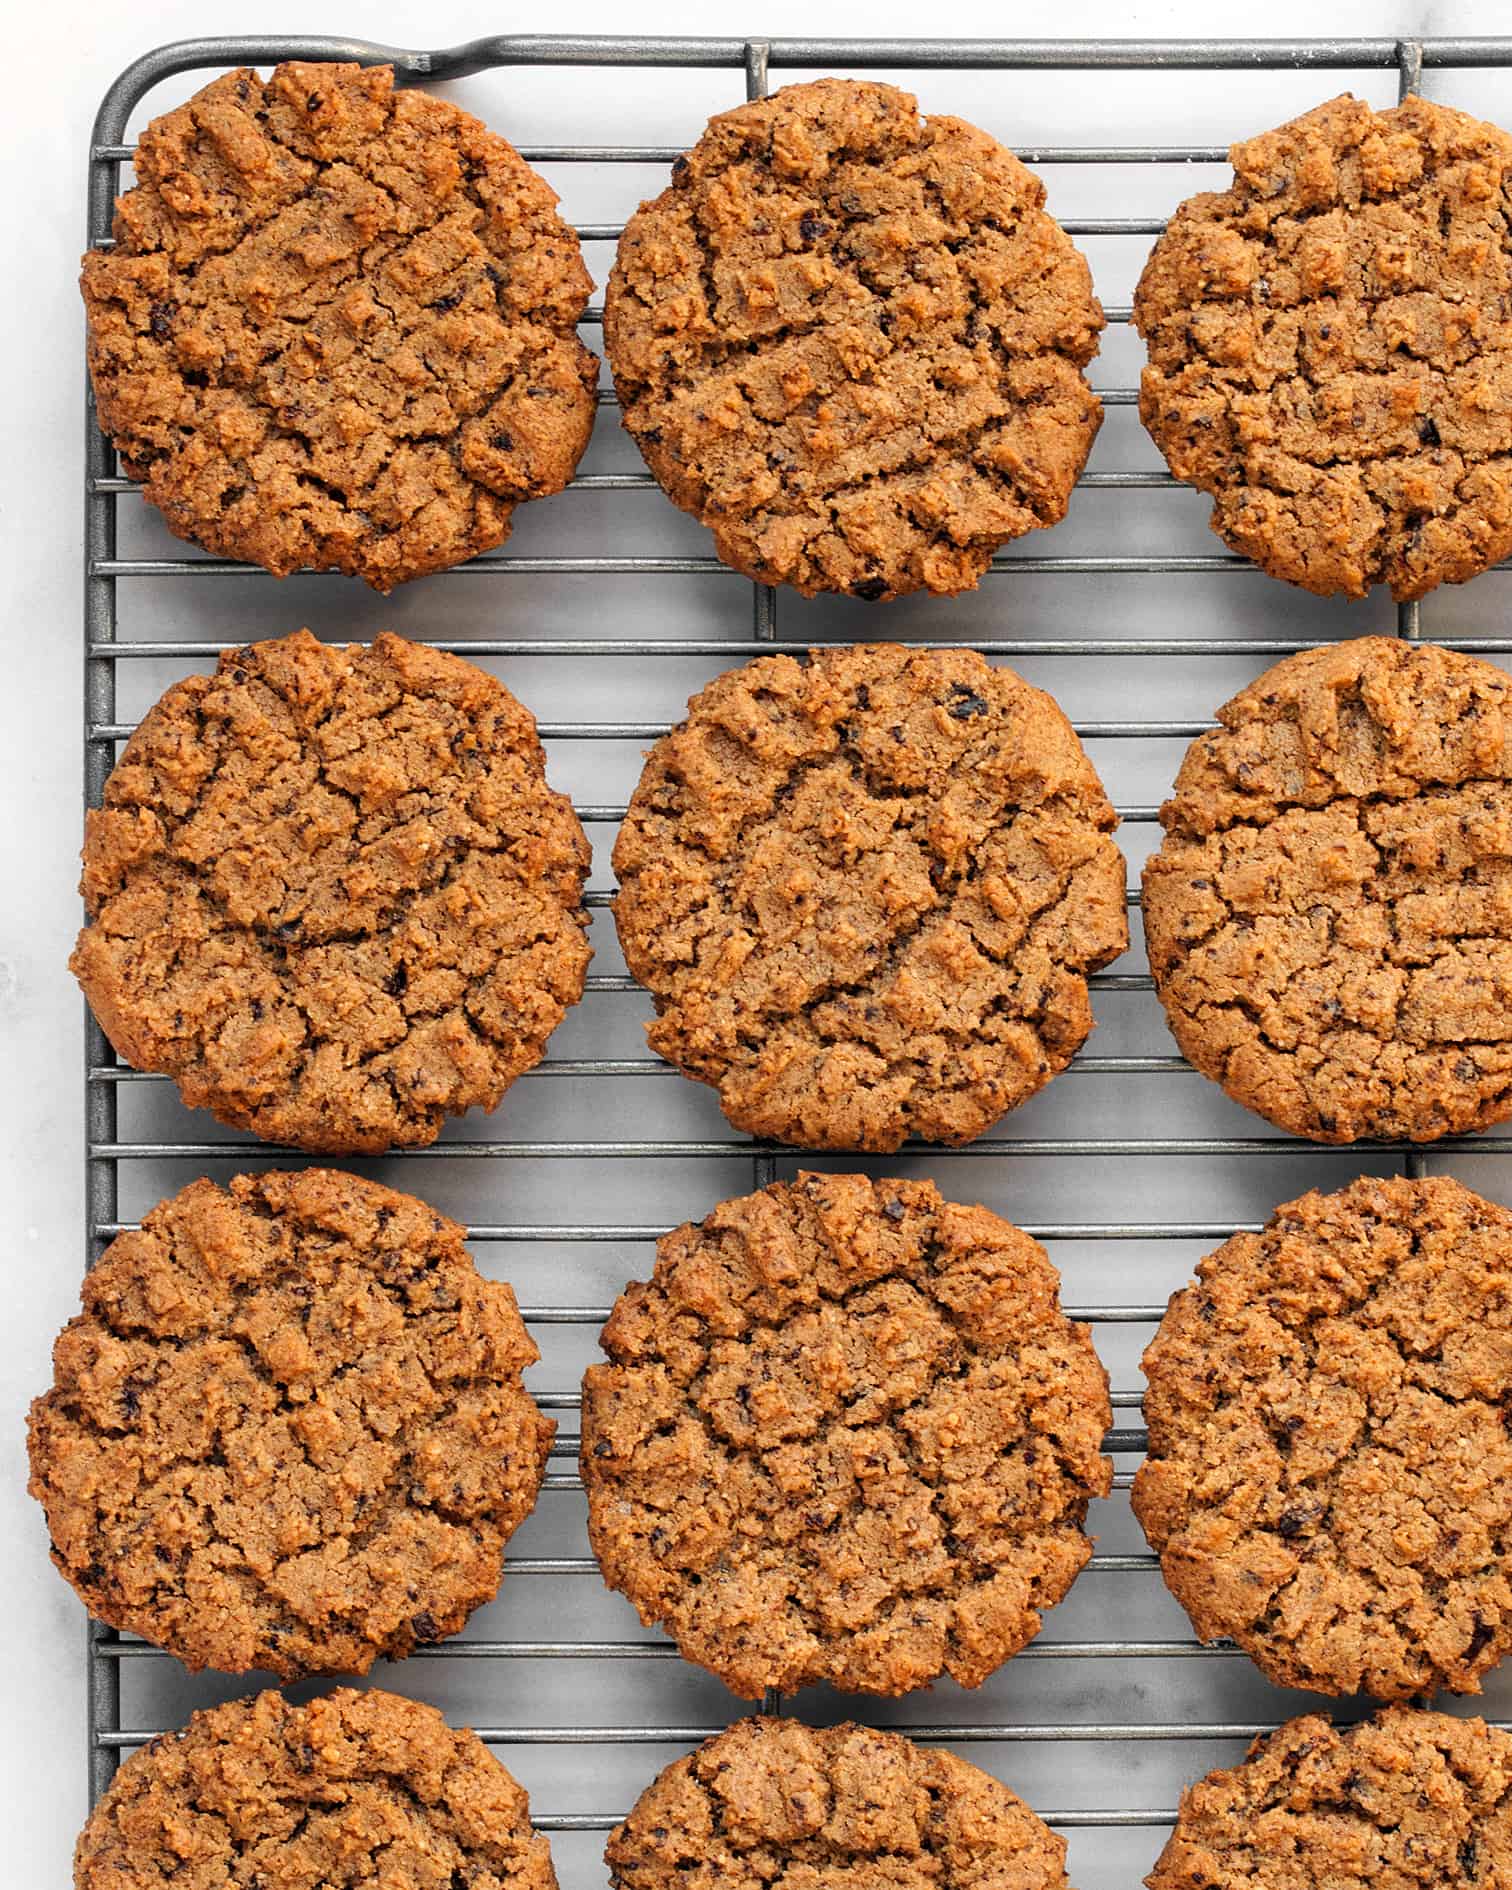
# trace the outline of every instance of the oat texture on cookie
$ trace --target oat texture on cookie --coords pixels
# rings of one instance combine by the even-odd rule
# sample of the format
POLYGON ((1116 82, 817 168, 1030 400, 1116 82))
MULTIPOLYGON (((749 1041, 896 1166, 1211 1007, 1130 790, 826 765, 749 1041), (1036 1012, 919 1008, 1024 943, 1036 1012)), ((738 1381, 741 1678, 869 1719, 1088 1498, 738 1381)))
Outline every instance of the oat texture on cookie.
POLYGON ((950 594, 974 587, 1001 544, 1061 519, 1102 417, 1083 374, 1104 322, 1084 259, 1045 209, 1042 183, 988 135, 954 117, 922 118, 910 95, 875 81, 829 79, 791 86, 713 119, 664 192, 629 219, 605 296, 605 345, 627 426, 666 493, 712 529, 721 559, 756 580, 879 600, 921 590, 950 594))
POLYGON ((548 1841, 531 1827, 527 1794, 473 1733, 451 1728, 434 1708, 387 1692, 341 1690, 298 1707, 274 1690, 199 1712, 181 1732, 161 1735, 126 1760, 78 1838, 74 1890, 188 1890, 188 1884, 255 1890, 351 1890, 378 1883, 438 1890, 557 1890, 548 1841))
POLYGON ((1141 417, 1176 475, 1213 497, 1212 528, 1230 545, 1269 572, 1318 593, 1360 596, 1385 583, 1399 600, 1419 597, 1444 581, 1463 582, 1512 552, 1512 245, 1507 216, 1512 140, 1503 130, 1417 96, 1381 113, 1347 94, 1276 130, 1233 147, 1233 187, 1192 197, 1178 209, 1147 263, 1134 300, 1134 320, 1150 355, 1141 384, 1141 417))
POLYGON ((1099 1446, 1111 1420, 1107 1381, 1086 1329, 1060 1313, 1057 1274, 1039 1244, 986 1209, 947 1203, 929 1183, 811 1174, 720 1205, 707 1219, 663 1238, 652 1281, 629 1286, 601 1337, 609 1361, 584 1376, 581 1460, 592 1543, 607 1581, 740 1696, 827 1682, 844 1690, 896 1696, 945 1675, 974 1687, 1032 1638, 1092 1552, 1084 1527, 1090 1497, 1108 1494, 1112 1471, 1099 1446))
POLYGON ((290 62, 264 80, 246 68, 228 73, 146 129, 134 154, 135 185, 117 201, 112 249, 85 256, 81 281, 89 324, 89 364, 101 426, 176 535, 283 576, 303 566, 358 575, 380 590, 472 557, 505 541, 515 504, 565 486, 589 438, 595 410, 597 362, 575 333, 591 288, 576 236, 557 214, 555 194, 504 140, 443 99, 396 88, 391 68, 290 62))
POLYGON ((509 1084, 539 1060, 549 1034, 582 992, 589 954, 581 895, 590 849, 568 800, 548 788, 533 718, 498 681, 462 659, 381 633, 370 646, 333 647, 304 633, 223 653, 214 676, 195 675, 169 689, 131 738, 87 822, 82 886, 88 917, 70 963, 116 1051, 137 1068, 170 1074, 187 1102, 266 1139, 320 1152, 367 1152, 434 1141, 447 1115, 497 1106, 509 1084))
POLYGON ((1117 818, 1069 723, 1050 697, 968 651, 916 651, 883 644, 762 658, 717 679, 690 703, 688 718, 652 749, 616 844, 616 923, 627 964, 656 1001, 650 1044, 687 1074, 717 1087, 724 1112, 737 1127, 808 1148, 895 1150, 909 1134, 954 1143, 968 1141, 1062 1070, 1093 1027, 1086 979, 1127 947, 1123 859, 1112 837, 1117 818))
POLYGON ((1512 1443, 1505 1418, 1512 1399, 1512 1215, 1445 1176, 1416 1180, 1365 1178, 1334 1194, 1311 1193, 1278 1209, 1260 1234, 1238 1234, 1199 1265, 1197 1282, 1176 1295, 1144 1360, 1149 1451, 1134 1483, 1133 1504, 1170 1586, 1205 1641, 1230 1636, 1279 1685, 1397 1700, 1446 1688, 1478 1693, 1481 1678, 1512 1646, 1512 1443))
POLYGON ((738 1723, 663 1770, 611 1836, 606 1849, 613 1890, 672 1890, 693 1880, 752 1890, 780 1881, 833 1886, 892 1884, 898 1890, 973 1890, 989 1882, 1006 1890, 1067 1890, 1064 1843, 1012 1791, 986 1773, 941 1748, 922 1748, 899 1734, 851 1724, 815 1730, 790 1719, 750 1718, 738 1723))
POLYGON ((1427 1140, 1486 1127, 1512 1112, 1512 680, 1488 662, 1441 648, 1372 637, 1303 652, 1279 663, 1219 710, 1220 727, 1193 742, 1161 817, 1166 837, 1144 872, 1144 918, 1151 970, 1174 1035, 1187 1059, 1241 1102, 1292 1133, 1339 1144, 1368 1136, 1427 1140))
POLYGON ((195 1669, 364 1673, 379 1655, 397 1657, 452 1633, 499 1588, 503 1546, 534 1504, 554 1429, 523 1389, 520 1372, 538 1358, 507 1285, 482 1280, 464 1246, 462 1229, 414 1198, 332 1170, 235 1176, 227 1190, 198 1180, 115 1240, 85 1281, 82 1309, 55 1344, 53 1385, 30 1412, 31 1489, 46 1511, 56 1563, 97 1618, 163 1645, 195 1669))
POLYGON ((1512 1865, 1512 1737, 1478 1719, 1463 1720, 1420 1709, 1394 1706, 1359 1724, 1339 1727, 1320 1714, 1296 1718, 1255 1742, 1240 1765, 1213 1773, 1184 1792, 1175 1830, 1146 1882, 1151 1890, 1381 1890, 1498 1890, 1512 1865))

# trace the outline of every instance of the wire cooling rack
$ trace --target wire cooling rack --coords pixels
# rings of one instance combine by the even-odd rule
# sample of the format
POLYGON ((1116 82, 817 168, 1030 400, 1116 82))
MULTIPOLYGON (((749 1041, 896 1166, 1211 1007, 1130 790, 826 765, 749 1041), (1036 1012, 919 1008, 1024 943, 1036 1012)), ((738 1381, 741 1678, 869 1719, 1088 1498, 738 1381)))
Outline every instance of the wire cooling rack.
MULTIPOLYGON (((730 1132, 709 1095, 644 1052, 645 997, 623 973, 607 916, 607 857, 642 750, 707 677, 772 645, 875 637, 974 646, 1057 693, 1118 800, 1135 869, 1182 749, 1224 697, 1285 652, 1341 636, 1391 629, 1504 657, 1509 587, 1500 571, 1418 607, 1316 601, 1259 576, 1205 533, 1206 504, 1168 478, 1133 415, 1140 354, 1128 325, 1131 283, 1172 205, 1194 189, 1225 184, 1227 141, 1265 128, 1349 86, 1380 106, 1421 86, 1491 118, 1512 119, 1512 40, 1033 42, 500 37, 433 54, 324 38, 192 40, 138 60, 106 94, 89 155, 89 242, 104 244, 139 126, 226 67, 292 58, 391 61, 403 82, 436 83, 514 140, 560 189, 601 285, 624 217, 714 112, 788 78, 867 70, 902 80, 929 111, 960 110, 1016 149, 1047 178, 1051 207, 1088 251, 1111 323, 1095 373, 1109 418, 1066 524, 1009 549, 973 597, 867 606, 752 587, 717 565, 705 534, 662 499, 609 412, 569 492, 521 510, 510 548, 381 600, 339 576, 274 580, 169 540, 88 418, 84 606, 86 791, 96 805, 121 740, 161 689, 229 644, 309 625, 342 640, 387 627, 461 651, 504 676, 540 717, 555 781, 572 792, 595 845, 595 966, 587 997, 497 1115, 454 1124, 435 1148, 357 1164, 467 1221, 481 1266, 513 1280, 544 1357, 533 1388, 562 1425, 541 1505, 511 1545, 503 1593, 458 1636, 373 1679, 432 1700, 481 1732, 528 1787, 566 1890, 602 1883, 601 1837, 662 1764, 745 1709, 604 1591, 588 1553, 575 1453, 576 1385, 608 1306, 666 1228, 799 1166, 799 1157, 730 1132)), ((767 1705, 817 1721, 853 1715, 951 1744, 1010 1783, 1071 1840, 1071 1880, 1084 1890, 1132 1884, 1162 1844, 1182 1782, 1237 1756, 1245 1739, 1309 1702, 1269 1687, 1231 1647, 1197 1645, 1128 1516, 1126 1489, 1143 1444, 1137 1358, 1166 1300, 1205 1249, 1307 1187, 1428 1163, 1512 1199, 1512 1137, 1332 1151, 1290 1141, 1227 1102, 1174 1055, 1138 947, 1094 981, 1100 1032, 1062 1080, 973 1145, 836 1165, 931 1176, 950 1194, 984 1200, 1046 1240, 1113 1376, 1117 1491, 1094 1515, 1099 1553, 1036 1642, 973 1695, 948 1685, 893 1703, 814 1694, 767 1705)), ((182 1109, 169 1085, 121 1067, 91 1021, 87 1073, 87 1255, 192 1176, 278 1162, 280 1155, 182 1109)), ((136 1640, 92 1624, 88 1640, 90 1791, 99 1795, 122 1755, 201 1705, 247 1691, 254 1682, 198 1677, 136 1640)), ((1508 1712, 1512 1686, 1493 1684, 1482 1710, 1508 1712)))

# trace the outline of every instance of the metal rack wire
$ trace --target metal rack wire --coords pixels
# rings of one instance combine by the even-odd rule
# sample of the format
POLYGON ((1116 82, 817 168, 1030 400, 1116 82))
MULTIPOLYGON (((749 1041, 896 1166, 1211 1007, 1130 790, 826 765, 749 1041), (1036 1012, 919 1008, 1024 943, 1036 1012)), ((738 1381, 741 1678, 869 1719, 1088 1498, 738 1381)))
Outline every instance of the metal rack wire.
MULTIPOLYGON (((1072 1615, 1088 1632, 1051 1626, 1016 1662, 999 1718, 945 1689, 901 1709, 850 1701, 850 1711, 970 1748, 978 1762, 997 1764, 1051 1822, 1073 1833, 1072 1878, 1085 1889, 1132 1881, 1174 1816, 1174 1787, 1289 1711, 1227 1646, 1202 1647, 1158 1595, 1153 1556, 1135 1548, 1098 1553, 1076 1594, 1107 1578, 1138 1577, 1153 1627, 1129 1636, 1132 1610, 1117 1589, 1072 1615), (1253 1709, 1220 1717, 1181 1691, 1186 1672, 1236 1676, 1219 1703, 1253 1709), (1069 1777, 1053 1756, 1066 1743, 1104 1747, 1089 1781, 1069 1777), (1183 1747, 1178 1763, 1157 1778, 1130 1755, 1165 1742, 1183 1747), (1023 1676, 1049 1676, 1025 1719, 1023 1676), (1160 1675, 1173 1700, 1125 1671, 1160 1675)), ((113 198, 132 153, 127 130, 146 95, 174 76, 295 58, 391 62, 404 82, 445 81, 517 67, 662 68, 729 74, 731 95, 761 96, 774 74, 822 71, 1191 73, 1338 72, 1393 75, 1401 97, 1426 73, 1512 68, 1512 39, 1107 42, 658 39, 512 36, 429 54, 326 38, 250 38, 189 41, 145 56, 118 79, 102 103, 89 156, 89 242, 108 243, 113 198)), ((629 1749, 628 1789, 581 1766, 531 1779, 538 1824, 561 1835, 606 1831, 658 1765, 741 1710, 711 1685, 696 1694, 699 1724, 683 1712, 676 1653, 664 1640, 624 1636, 625 1615, 589 1604, 596 1565, 583 1553, 510 1554, 500 1634, 480 1626, 418 1655, 386 1683, 414 1691, 435 1673, 470 1675, 458 1708, 520 1771, 526 1760, 583 1747, 629 1749), (579 1663, 615 1701, 633 1685, 635 1705, 669 1707, 677 1717, 593 1724, 569 1696, 561 1663, 579 1663), (509 1692, 532 1716, 490 1724, 490 1673, 534 1676, 509 1692), (538 1583, 525 1600, 526 1635, 507 1599, 538 1583)), ((204 664, 228 638, 123 633, 123 616, 142 585, 270 582, 227 560, 121 547, 123 508, 138 503, 90 415, 87 423, 84 576, 86 800, 96 805, 129 721, 117 703, 123 675, 204 664)), ((654 1057, 550 1054, 509 1119, 530 1121, 556 1078, 572 1133, 504 1136, 461 1126, 430 1150, 396 1152, 397 1182, 426 1189, 406 1171, 418 1166, 440 1207, 475 1164, 510 1182, 544 1164, 616 1178, 623 1164, 684 1164, 758 1186, 796 1166, 791 1153, 725 1132, 583 1136, 596 1119, 574 1084, 632 1083, 673 1073, 654 1057)), ((909 1150, 910 1159, 972 1158, 959 1185, 1030 1174, 1052 1157, 1057 1201, 1073 1202, 1065 1161, 1101 1163, 1264 1159, 1257 1201, 1281 1199, 1273 1173, 1321 1179, 1321 1153, 1211 1105, 1219 1131, 1126 1133, 1116 1085, 1192 1074, 1170 1048, 1078 1057, 1068 1073, 1115 1097, 1091 1132, 1024 1133, 1011 1122, 963 1150, 909 1150)), ((167 1085, 122 1067, 91 1020, 86 1053, 88 1260, 132 1220, 122 1205, 163 1164, 200 1169, 278 1160, 278 1151, 204 1136, 205 1120, 152 1113, 123 1127, 126 1105, 160 1098, 167 1085)), ((1032 1233, 1075 1252, 1129 1252, 1141 1269, 1128 1293, 1068 1294, 1069 1310, 1097 1326, 1100 1345, 1160 1318, 1164 1292, 1206 1244, 1255 1219, 1193 1212, 1189 1217, 1021 1218, 1032 1233), (1148 1257, 1170 1253, 1164 1276, 1148 1257)), ((919 643, 969 644, 1015 663, 1240 659, 1251 673, 1279 656, 1353 628, 1330 620, 1324 635, 952 635, 952 606, 936 604, 919 643)), ((614 659, 697 661, 709 675, 780 641, 778 594, 752 585, 746 631, 717 637, 430 637, 473 658, 582 668, 614 659)), ((93 1624, 88 1639, 90 1789, 98 1796, 122 1755, 158 1729, 150 1706, 132 1706, 130 1681, 177 1668, 154 1649, 93 1624)), ((1124 576, 1173 586, 1184 576, 1250 578, 1252 567, 1220 550, 1099 550, 1095 555, 1016 548, 993 563, 990 596, 1031 578, 1124 576)), ((506 585, 528 578, 737 580, 711 556, 672 551, 631 555, 488 555, 454 573, 506 585)), ((533 1256, 645 1246, 682 1215, 668 1206, 665 1218, 471 1219, 475 1242, 533 1256)), ((1188 189, 1175 167, 1223 163, 1219 144, 1039 144, 1019 154, 1044 167, 1159 167, 1173 201, 1188 189)), ((1205 721, 1154 715, 1079 718, 1078 730, 1117 760, 1121 744, 1187 740, 1205 721)), ((681 144, 529 144, 523 155, 545 166, 667 165, 681 144)), ((551 720, 540 725, 554 752, 654 738, 666 720, 551 720)), ((524 1309, 535 1334, 593 1335, 608 1306, 549 1297, 524 1309)), ((1077 237, 1148 238, 1164 227, 1160 216, 1066 215, 1063 224, 1077 237)), ((1080 485, 1105 494, 1178 491, 1163 470, 1093 468, 1080 485)), ((1137 1388, 1115 1392, 1120 1490, 1144 1444, 1137 1388)), ((1099 1008, 1123 1001, 1155 1016, 1148 975, 1122 968, 1093 978, 1099 1008)), ((558 1442, 544 1500, 565 1501, 582 1535, 573 1439, 558 1442)), ((584 472, 569 495, 657 495, 643 471, 584 472)), ((1512 1154, 1512 1134, 1440 1142, 1434 1157, 1512 1154)), ((1407 1146, 1378 1144, 1353 1159, 1420 1172, 1426 1157, 1407 1146)), ((583 819, 602 828, 600 859, 624 801, 577 797, 583 819)), ((637 986, 620 972, 589 977, 595 999, 637 1001, 637 986)), ((158 1719, 213 1696, 179 1674, 158 1719)), ((546 1409, 571 1414, 576 1373, 538 1394, 546 1409)), ((1512 636, 1443 636, 1489 655, 1512 653, 1512 636)), ((565 1883, 598 1881, 590 1846, 562 1874, 565 1883)), ((1153 821, 1153 801, 1125 799, 1119 811, 1133 827, 1153 821)), ((586 242, 613 242, 618 222, 581 222, 586 242)), ((1417 605, 1397 611, 1399 635, 1424 634, 1417 605)), ((1135 387, 1102 387, 1108 408, 1132 407, 1135 387)), ((1275 621, 1285 625, 1291 594, 1274 585, 1275 621)), ((1128 306, 1107 306, 1111 324, 1128 324, 1128 306)), ((863 634, 894 633, 873 615, 863 634)))

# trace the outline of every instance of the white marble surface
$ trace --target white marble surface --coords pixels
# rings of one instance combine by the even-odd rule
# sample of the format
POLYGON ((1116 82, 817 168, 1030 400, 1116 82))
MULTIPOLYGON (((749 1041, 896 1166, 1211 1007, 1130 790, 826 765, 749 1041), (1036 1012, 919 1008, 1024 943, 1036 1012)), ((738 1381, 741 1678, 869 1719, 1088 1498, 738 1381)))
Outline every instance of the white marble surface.
MULTIPOLYGON (((23 1409, 46 1378, 50 1338, 75 1305, 81 1262, 81 1003, 64 966, 78 914, 74 886, 80 799, 80 596, 81 318, 73 280, 83 231, 84 155, 92 116, 104 86, 140 50, 174 38, 244 30, 353 32, 399 44, 440 46, 493 30, 715 32, 1176 35, 1225 29, 1276 34, 1512 31, 1512 7, 1502 4, 1311 3, 1277 0, 1256 11, 1167 0, 1001 5, 972 0, 921 12, 896 0, 754 0, 741 10, 660 0, 491 10, 440 0, 423 7, 388 0, 312 13, 280 0, 250 10, 219 0, 162 0, 138 9, 86 0, 28 0, 8 11, 3 146, 4 287, 0 289, 0 356, 8 365, 0 414, 0 628, 7 660, 0 692, 0 752, 10 757, 0 831, 0 1182, 6 1298, 0 1310, 0 1552, 7 1617, 0 1682, 0 1796, 9 1803, 0 1880, 41 1890, 67 1882, 69 1849, 84 1811, 83 1616, 48 1562, 41 1517, 24 1493, 23 1409)), ((528 101, 535 132, 576 84, 571 71, 534 75, 528 101)), ((1512 123, 1512 73, 1482 84, 1471 103, 1512 123)), ((1512 1178, 1482 1162, 1474 1179, 1488 1191, 1512 1199, 1512 1178)), ((635 81, 650 113, 662 78, 648 72, 635 81)), ((1263 601, 1274 625, 1289 607, 1279 589, 1263 601)))

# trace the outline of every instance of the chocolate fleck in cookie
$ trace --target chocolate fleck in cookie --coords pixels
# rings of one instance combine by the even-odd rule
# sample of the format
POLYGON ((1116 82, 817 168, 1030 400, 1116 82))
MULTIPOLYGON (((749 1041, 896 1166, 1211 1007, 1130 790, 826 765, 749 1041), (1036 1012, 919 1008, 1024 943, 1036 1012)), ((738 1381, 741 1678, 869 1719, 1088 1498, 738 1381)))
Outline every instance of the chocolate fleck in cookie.
POLYGON ((450 1634, 499 1588, 503 1545, 534 1504, 554 1429, 522 1387, 521 1370, 537 1360, 508 1286, 482 1280, 463 1245, 463 1230, 416 1199, 342 1173, 314 1169, 234 1177, 227 1192, 202 1179, 148 1213, 140 1230, 120 1234, 85 1281, 82 1310, 54 1346, 54 1386, 31 1407, 31 1490, 46 1509, 55 1562, 97 1618, 161 1644, 197 1670, 362 1673, 381 1655, 396 1657, 450 1634))
POLYGON ((1237 1100, 1293 1133, 1336 1144, 1367 1136, 1427 1140, 1488 1126, 1512 1113, 1512 679, 1486 662, 1450 651, 1373 637, 1301 653, 1278 664, 1219 710, 1220 727, 1193 742, 1161 816, 1166 838, 1144 871, 1144 917, 1151 971, 1173 1033, 1187 1058, 1237 1100))
POLYGON ((584 1378, 581 1459, 592 1544, 608 1583, 743 1698, 824 1681, 846 1690, 896 1696, 945 1674, 974 1687, 1027 1643, 1088 1559, 1087 1504, 1112 1486, 1100 1443, 1112 1420, 1106 1378, 1086 1330, 1060 1313, 1056 1271, 1037 1242, 984 1208, 946 1203, 930 1183, 805 1174, 719 1206, 700 1226, 686 1225, 661 1240, 652 1281, 628 1286, 601 1335, 610 1363, 590 1367, 584 1378))
POLYGON ((1195 195, 1179 208, 1146 264, 1134 301, 1134 321, 1150 353, 1141 388, 1141 416, 1176 476, 1213 497, 1212 527, 1227 543, 1269 572, 1320 594, 1362 595, 1381 582, 1399 599, 1418 598, 1443 581, 1464 582, 1512 551, 1512 246, 1502 205, 1512 180, 1512 138, 1498 128, 1417 96, 1379 114, 1347 94, 1284 126, 1233 148, 1234 183, 1227 192, 1195 195))
POLYGON ((1184 1792, 1176 1828, 1146 1882, 1150 1890, 1360 1890, 1388 1884, 1395 1890, 1500 1890, 1512 1865, 1512 1737, 1482 1721, 1400 1706, 1344 1728, 1319 1715, 1300 1716, 1254 1742, 1241 1765, 1213 1772, 1184 1792))
POLYGON ((1166 1577, 1204 1641, 1231 1636, 1278 1685, 1398 1700, 1444 1687, 1478 1693, 1481 1678, 1512 1646, 1512 1444, 1505 1419, 1512 1399, 1512 1215, 1448 1179, 1365 1178, 1334 1194, 1311 1193, 1278 1209, 1260 1235, 1238 1234, 1199 1265, 1197 1282, 1176 1295, 1144 1359, 1149 1452, 1134 1484, 1133 1505, 1166 1577))
POLYGON ((589 956, 581 896, 590 848, 568 800, 548 788, 533 718, 498 681, 463 660, 383 633, 368 647, 324 647, 306 632, 222 653, 215 676, 195 675, 171 687, 133 735, 87 823, 82 886, 88 917, 70 963, 114 1049, 137 1068, 171 1075, 189 1105, 210 1108, 224 1123, 317 1152, 367 1152, 434 1141, 447 1115, 496 1107, 511 1082, 540 1059, 548 1035, 582 993, 589 956))
POLYGON ((504 140, 443 99, 396 89, 391 68, 290 62, 264 82, 250 69, 229 72, 144 131, 133 161, 137 184, 117 201, 113 249, 85 256, 81 282, 88 318, 90 371, 101 425, 176 535, 284 576, 301 566, 356 574, 381 591, 502 544, 516 503, 565 486, 591 433, 597 363, 575 334, 591 286, 574 232, 557 215, 555 194, 504 140))
POLYGON ((162 1735, 126 1760, 80 1836, 75 1854, 74 1890, 156 1890, 168 1886, 255 1886, 255 1890, 353 1890, 360 1885, 468 1886, 468 1890, 556 1890, 548 1839, 532 1830, 526 1793, 472 1732, 452 1729, 434 1708, 387 1692, 343 1689, 298 1707, 275 1690, 195 1713, 184 1731, 162 1735))
POLYGON ((712 529, 720 558, 753 579, 877 600, 921 590, 950 594, 974 587, 1003 543, 1061 519, 1101 421, 1101 405, 1083 378, 1104 321, 1084 259, 1045 209, 1042 183, 985 133, 953 117, 922 118, 911 95, 877 82, 829 79, 793 86, 714 118, 665 191, 628 221, 605 297, 605 344, 626 423, 667 495, 712 529))
POLYGON ((934 1886, 939 1890, 963 1890, 990 1883, 1017 1890, 1066 1890, 1065 1843, 1002 1783, 940 1747, 922 1748, 899 1734, 851 1724, 815 1729, 792 1720, 754 1717, 742 1720, 663 1770, 610 1837, 605 1853, 614 1890, 676 1890, 692 1881, 752 1890, 778 1880, 796 1884, 934 1886))
POLYGON ((1050 697, 972 653, 874 646, 765 657, 718 678, 690 702, 688 719, 652 749, 616 844, 616 924, 627 964, 657 1004, 649 1043, 687 1074, 717 1087, 724 1112, 737 1127, 807 1148, 893 1151, 911 1134, 957 1144, 972 1138, 1062 1070, 1093 1028, 1086 978, 1127 948, 1124 861, 1111 836, 1117 818, 1069 723, 1050 697))

